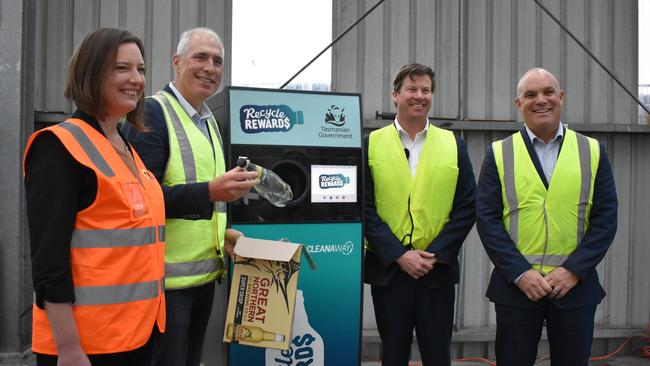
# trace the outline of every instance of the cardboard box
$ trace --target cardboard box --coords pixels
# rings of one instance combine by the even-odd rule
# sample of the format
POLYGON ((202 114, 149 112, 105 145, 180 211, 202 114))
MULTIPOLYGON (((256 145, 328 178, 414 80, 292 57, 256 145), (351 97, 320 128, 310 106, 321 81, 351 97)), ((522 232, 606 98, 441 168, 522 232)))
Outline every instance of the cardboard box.
POLYGON ((285 350, 289 348, 293 319, 295 299, 302 252, 310 265, 314 269, 312 261, 303 245, 285 242, 240 237, 234 249, 236 255, 229 299, 224 336, 224 342, 236 343, 253 346, 285 350))

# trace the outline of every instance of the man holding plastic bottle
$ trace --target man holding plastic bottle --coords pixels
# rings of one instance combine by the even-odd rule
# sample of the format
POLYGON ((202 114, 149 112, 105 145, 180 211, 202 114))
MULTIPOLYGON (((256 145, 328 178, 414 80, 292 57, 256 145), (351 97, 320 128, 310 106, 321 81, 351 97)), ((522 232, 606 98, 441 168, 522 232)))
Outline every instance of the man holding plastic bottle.
POLYGON ((434 83, 434 73, 431 68, 420 64, 410 64, 402 67, 394 77, 392 98, 398 110, 395 122, 371 133, 365 141, 367 154, 365 193, 365 235, 368 246, 365 257, 365 282, 370 283, 378 328, 382 343, 382 365, 408 365, 414 327, 423 365, 450 365, 450 347, 454 314, 455 286, 459 279, 458 251, 475 221, 474 202, 475 180, 464 141, 450 132, 436 127, 429 123, 427 116, 431 106, 434 83))
POLYGON ((149 131, 140 133, 125 124, 124 133, 161 184, 165 198, 166 224, 165 280, 166 292, 167 328, 165 334, 158 334, 154 340, 154 365, 199 365, 203 342, 215 292, 215 280, 219 281, 225 273, 224 251, 231 255, 235 242, 242 233, 226 228, 226 203, 241 198, 258 182, 257 172, 247 172, 238 167, 226 172, 222 142, 217 124, 205 101, 220 89, 223 71, 224 49, 220 38, 213 30, 206 28, 195 28, 182 33, 172 61, 175 77, 162 91, 145 100, 145 123, 149 131))

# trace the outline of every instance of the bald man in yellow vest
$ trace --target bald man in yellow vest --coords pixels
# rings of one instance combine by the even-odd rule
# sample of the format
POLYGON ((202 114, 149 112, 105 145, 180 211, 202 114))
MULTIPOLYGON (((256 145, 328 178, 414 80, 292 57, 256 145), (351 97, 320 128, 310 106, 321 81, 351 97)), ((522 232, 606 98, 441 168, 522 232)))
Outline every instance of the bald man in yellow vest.
POLYGON ((515 103, 525 122, 520 131, 503 140, 494 142, 487 152, 482 167, 477 190, 477 228, 484 246, 495 267, 487 292, 489 299, 494 302, 497 316, 496 355, 499 366, 534 365, 542 328, 546 324, 552 365, 586 366, 590 355, 596 306, 606 294, 599 282, 596 267, 603 258, 613 240, 617 225, 617 197, 612 173, 606 154, 597 141, 569 129, 561 124, 561 112, 565 95, 554 75, 542 68, 534 68, 524 74, 518 84, 515 103))

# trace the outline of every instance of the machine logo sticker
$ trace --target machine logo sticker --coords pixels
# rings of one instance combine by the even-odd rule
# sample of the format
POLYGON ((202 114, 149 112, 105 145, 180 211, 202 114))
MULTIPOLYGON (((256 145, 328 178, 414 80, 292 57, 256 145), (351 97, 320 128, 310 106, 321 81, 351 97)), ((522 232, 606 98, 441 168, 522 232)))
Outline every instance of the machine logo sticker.
POLYGON ((321 174, 319 177, 319 185, 321 189, 337 188, 341 188, 346 185, 350 183, 350 178, 341 174, 321 174))
POLYGON ((328 109, 327 113, 325 115, 325 123, 333 125, 339 127, 345 125, 346 121, 344 113, 345 108, 341 108, 335 105, 331 105, 328 109))
POLYGON ((290 130, 296 125, 300 125, 304 124, 304 117, 302 111, 294 111, 288 106, 283 104, 281 105, 245 105, 240 108, 240 121, 241 129, 244 133, 251 134, 265 132, 286 132, 290 130))
POLYGON ((329 244, 316 244, 306 245, 308 253, 340 253, 347 256, 351 254, 354 248, 354 244, 350 241, 346 241, 345 243, 329 244))
MULTIPOLYGON (((346 241, 345 243, 331 244, 312 244, 306 245, 307 252, 311 254, 312 253, 341 253, 346 256, 350 255, 353 251, 354 245, 352 241, 346 241)), ((281 238, 277 240, 286 242, 290 241, 286 238, 281 238)))
POLYGON ((320 126, 320 131, 317 136, 322 139, 352 139, 353 136, 350 128, 345 127, 346 118, 344 113, 345 109, 335 105, 331 105, 325 114, 324 121, 325 125, 320 126), (333 126, 325 126, 329 124, 333 126))

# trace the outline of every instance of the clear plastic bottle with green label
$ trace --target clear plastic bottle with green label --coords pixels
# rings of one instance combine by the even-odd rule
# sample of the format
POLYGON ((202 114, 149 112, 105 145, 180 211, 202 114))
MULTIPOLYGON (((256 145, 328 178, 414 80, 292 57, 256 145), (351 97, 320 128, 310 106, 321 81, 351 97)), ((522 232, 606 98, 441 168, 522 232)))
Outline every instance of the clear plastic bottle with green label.
POLYGON ((319 366, 324 366, 325 353, 323 340, 321 336, 309 323, 302 290, 297 290, 296 297, 293 323, 292 328, 292 337, 287 350, 280 350, 267 348, 265 352, 265 366, 287 365, 296 366, 300 365, 319 366))
POLYGON ((290 186, 285 182, 276 174, 270 170, 250 162, 247 157, 239 156, 236 165, 248 171, 257 171, 260 183, 253 187, 258 193, 276 207, 285 207, 288 202, 293 199, 293 194, 290 186))

